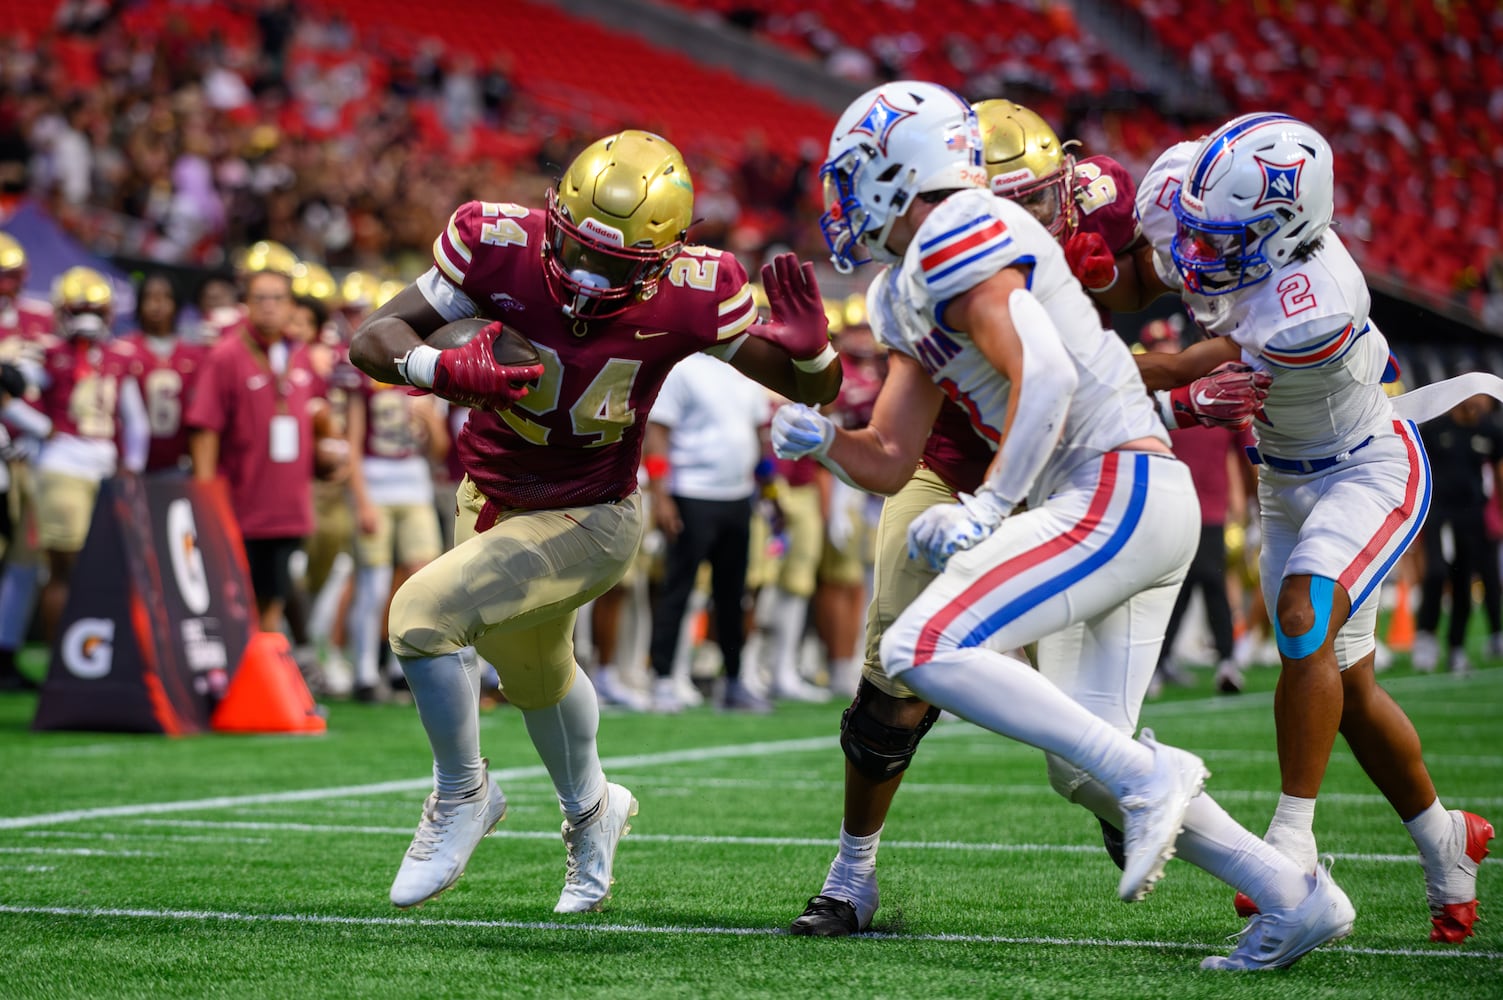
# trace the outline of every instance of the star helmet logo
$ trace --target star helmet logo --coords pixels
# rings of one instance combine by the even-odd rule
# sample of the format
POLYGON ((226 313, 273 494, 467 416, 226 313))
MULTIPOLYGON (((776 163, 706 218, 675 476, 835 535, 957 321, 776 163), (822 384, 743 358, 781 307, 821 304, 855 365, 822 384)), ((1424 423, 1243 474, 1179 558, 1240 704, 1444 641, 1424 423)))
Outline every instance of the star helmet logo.
POLYGON ((865 133, 872 136, 880 152, 885 156, 887 143, 895 126, 904 120, 915 115, 916 111, 897 108, 888 101, 885 95, 879 94, 871 106, 851 130, 852 133, 865 133))
POLYGON ((1304 162, 1300 161, 1290 164, 1275 164, 1254 156, 1254 161, 1262 171, 1263 179, 1263 191, 1253 208, 1257 209, 1269 204, 1282 204, 1293 205, 1299 200, 1299 182, 1304 162))

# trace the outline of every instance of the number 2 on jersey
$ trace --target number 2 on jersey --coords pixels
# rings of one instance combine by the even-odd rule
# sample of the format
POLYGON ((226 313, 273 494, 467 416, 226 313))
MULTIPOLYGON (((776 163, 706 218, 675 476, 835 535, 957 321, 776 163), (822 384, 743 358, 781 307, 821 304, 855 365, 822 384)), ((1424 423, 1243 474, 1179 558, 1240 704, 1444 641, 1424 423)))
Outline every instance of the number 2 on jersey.
MULTIPOLYGON (((583 438, 594 438, 585 442, 586 447, 596 447, 619 442, 627 428, 635 423, 637 413, 630 405, 632 389, 641 364, 638 360, 610 358, 568 409, 574 434, 583 438)), ((500 416, 513 430, 533 444, 543 446, 549 443, 549 428, 522 415, 519 410, 540 418, 554 412, 560 406, 563 383, 563 366, 557 352, 547 346, 537 345, 545 372, 536 387, 510 409, 501 412, 500 416)))
POLYGON ((1303 273, 1296 273, 1284 278, 1275 288, 1279 292, 1281 305, 1286 316, 1292 316, 1317 306, 1316 298, 1312 292, 1308 278, 1303 273))

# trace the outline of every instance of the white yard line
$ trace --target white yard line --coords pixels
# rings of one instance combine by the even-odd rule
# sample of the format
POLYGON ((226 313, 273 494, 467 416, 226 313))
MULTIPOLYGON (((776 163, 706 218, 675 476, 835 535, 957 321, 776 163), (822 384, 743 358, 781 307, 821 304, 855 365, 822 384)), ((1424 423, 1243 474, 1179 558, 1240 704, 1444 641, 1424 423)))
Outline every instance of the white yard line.
MULTIPOLYGON (((150 919, 183 921, 386 927, 399 926, 464 928, 676 936, 689 935, 720 936, 790 936, 783 928, 749 927, 642 925, 581 922, 433 919, 417 917, 359 917, 313 914, 264 914, 221 911, 55 907, 0 904, 0 913, 93 919, 150 919)), ((967 944, 1035 945, 1074 947, 1152 948, 1161 950, 1224 953, 1227 945, 1190 942, 1054 937, 1011 937, 998 935, 869 933, 856 936, 856 941, 935 942, 967 944)), ((1364 948, 1351 946, 1327 946, 1323 951, 1365 955, 1462 960, 1470 959, 1503 960, 1503 952, 1457 949, 1364 948)))
MULTIPOLYGON (((167 820, 141 819, 142 824, 180 829, 184 828, 313 833, 334 835, 411 836, 412 826, 342 825, 263 821, 167 820)), ((838 839, 825 837, 773 837, 644 833, 633 831, 629 836, 630 843, 656 843, 680 845, 731 845, 761 847, 818 847, 828 849, 838 847, 838 839)), ((897 840, 883 840, 883 848, 892 849, 1003 853, 1038 853, 1103 854, 1100 844, 1087 845, 1061 844, 897 840)), ((1418 854, 1395 854, 1326 852, 1336 859, 1362 862, 1416 864, 1419 860, 1418 854)), ((549 830, 520 830, 499 828, 489 836, 494 839, 558 841, 559 833, 549 830)))

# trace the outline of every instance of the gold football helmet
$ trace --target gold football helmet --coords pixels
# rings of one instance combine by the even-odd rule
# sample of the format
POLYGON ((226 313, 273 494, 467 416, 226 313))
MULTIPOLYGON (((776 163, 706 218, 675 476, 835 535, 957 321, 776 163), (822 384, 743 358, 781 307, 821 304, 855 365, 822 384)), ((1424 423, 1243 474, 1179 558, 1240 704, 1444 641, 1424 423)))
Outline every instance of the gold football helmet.
POLYGON ((235 265, 236 272, 243 278, 254 273, 269 271, 295 277, 299 261, 295 254, 286 246, 276 241, 263 240, 255 243, 241 251, 236 260, 235 265))
POLYGON ((1063 241, 1073 234, 1078 222, 1078 214, 1073 194, 1074 159, 1054 131, 1041 116, 1029 109, 1005 99, 993 99, 973 104, 981 128, 985 165, 992 191, 1023 206, 1057 238, 1063 241))
POLYGON ((295 265, 292 274, 292 290, 294 295, 301 298, 310 298, 323 303, 328 303, 338 295, 339 287, 328 270, 320 264, 307 261, 302 261, 295 265))
POLYGON ((19 242, 7 233, 0 232, 0 298, 12 298, 20 293, 26 277, 28 261, 24 250, 19 242))
POLYGON ((655 294, 658 282, 680 250, 692 218, 694 186, 680 151, 662 137, 646 131, 627 130, 594 142, 576 158, 547 197, 547 222, 544 267, 550 290, 566 315, 587 318, 610 317, 655 294))
POLYGON ((55 279, 52 290, 52 301, 60 327, 69 336, 85 336, 98 340, 108 338, 108 325, 112 317, 113 290, 109 281, 99 271, 83 266, 75 266, 67 270, 55 279))

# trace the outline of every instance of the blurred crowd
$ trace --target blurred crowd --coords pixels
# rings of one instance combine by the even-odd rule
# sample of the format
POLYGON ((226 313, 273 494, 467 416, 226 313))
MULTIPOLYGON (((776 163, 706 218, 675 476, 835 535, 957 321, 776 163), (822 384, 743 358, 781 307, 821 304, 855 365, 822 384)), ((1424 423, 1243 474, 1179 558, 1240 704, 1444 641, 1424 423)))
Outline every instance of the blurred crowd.
MULTIPOLYGON (((0 198, 32 197, 88 248, 105 255, 207 268, 226 268, 225 249, 271 239, 325 265, 410 277, 427 267, 430 244, 455 204, 476 198, 533 201, 582 142, 571 124, 517 100, 504 54, 483 64, 432 39, 391 52, 337 14, 280 0, 225 5, 64 3, 52 28, 37 39, 19 33, 0 38, 0 198)), ((812 150, 784 153, 753 132, 740 155, 708 166, 697 180, 703 240, 757 255, 767 244, 804 239, 812 150)))

